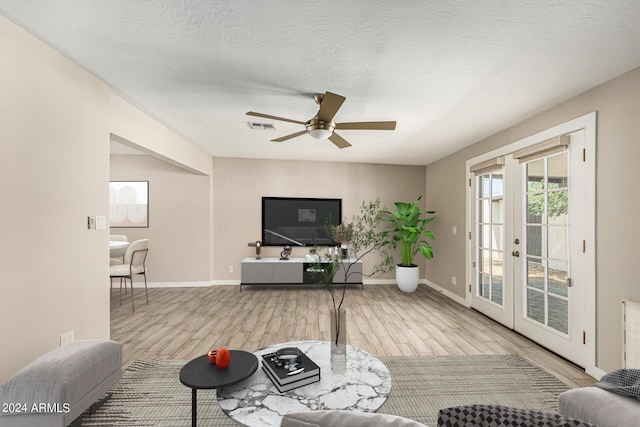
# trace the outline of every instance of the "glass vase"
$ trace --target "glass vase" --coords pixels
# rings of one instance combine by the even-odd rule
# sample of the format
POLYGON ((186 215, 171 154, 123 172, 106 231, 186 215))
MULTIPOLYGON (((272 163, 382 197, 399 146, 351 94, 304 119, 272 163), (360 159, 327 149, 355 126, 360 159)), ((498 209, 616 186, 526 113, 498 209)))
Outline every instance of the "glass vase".
POLYGON ((347 356, 346 345, 346 309, 341 308, 337 314, 335 309, 331 309, 330 314, 331 351, 331 366, 332 372, 341 374, 346 372, 346 360, 347 356))

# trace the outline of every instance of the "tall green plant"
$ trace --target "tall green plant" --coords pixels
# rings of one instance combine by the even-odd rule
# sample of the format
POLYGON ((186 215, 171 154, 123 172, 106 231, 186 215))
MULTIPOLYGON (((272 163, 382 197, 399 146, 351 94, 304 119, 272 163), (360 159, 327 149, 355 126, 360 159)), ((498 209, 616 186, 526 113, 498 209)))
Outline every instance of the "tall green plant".
POLYGON ((427 229, 427 225, 435 219, 435 211, 422 211, 417 204, 421 200, 422 196, 420 196, 411 203, 405 202, 395 202, 396 211, 392 211, 386 210, 382 212, 383 216, 382 220, 390 223, 392 229, 384 231, 384 244, 399 249, 401 260, 400 266, 410 266, 415 265, 413 261, 419 251, 426 259, 433 259, 433 249, 426 239, 434 240, 434 236, 432 232, 427 229))

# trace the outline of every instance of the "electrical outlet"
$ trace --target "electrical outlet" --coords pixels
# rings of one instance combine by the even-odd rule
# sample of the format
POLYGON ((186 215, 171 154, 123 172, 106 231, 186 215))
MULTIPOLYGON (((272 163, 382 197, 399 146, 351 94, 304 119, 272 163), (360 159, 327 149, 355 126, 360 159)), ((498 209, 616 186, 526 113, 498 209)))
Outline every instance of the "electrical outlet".
POLYGON ((234 266, 230 265, 228 267, 228 272, 229 274, 233 273, 233 267, 234 266))
POLYGON ((457 235, 457 228, 456 226, 452 226, 452 235, 457 235))
POLYGON ((451 282, 454 286, 455 285, 457 284, 457 280, 456 276, 451 276, 451 282))
POLYGON ((87 217, 87 225, 88 229, 96 229, 96 225, 95 218, 94 216, 91 216, 87 217))
POLYGON ((65 333, 60 336, 60 345, 63 346, 70 343, 74 341, 74 331, 72 330, 70 331, 65 333))

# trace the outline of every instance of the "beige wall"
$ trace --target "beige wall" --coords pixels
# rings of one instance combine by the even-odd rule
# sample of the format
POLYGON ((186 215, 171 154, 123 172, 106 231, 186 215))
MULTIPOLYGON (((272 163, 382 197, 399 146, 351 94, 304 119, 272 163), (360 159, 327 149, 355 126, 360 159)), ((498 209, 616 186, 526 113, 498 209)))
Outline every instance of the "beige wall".
POLYGON ((212 277, 211 157, 172 131, 112 93, 107 85, 4 18, 0 16, 0 222, 3 226, 0 241, 0 333, 5 343, 0 361, 0 383, 37 357, 59 346, 61 334, 74 330, 76 339, 109 338, 108 230, 87 230, 87 216, 109 215, 110 137, 129 144, 133 143, 160 159, 179 165, 180 169, 149 157, 136 166, 144 168, 145 176, 126 173, 118 169, 127 167, 126 160, 115 164, 113 173, 126 179, 148 179, 152 181, 150 202, 166 212, 151 212, 151 220, 166 231, 151 237, 154 243, 172 242, 175 252, 166 249, 153 252, 175 263, 190 265, 179 277, 170 273, 165 265, 150 265, 151 280, 158 274, 178 280, 210 281, 212 277), (189 227, 177 217, 171 203, 189 205, 194 211, 189 214, 189 227), (155 194, 164 187, 170 196, 155 194), (184 252, 187 246, 194 247, 192 252, 184 252))
MULTIPOLYGON (((214 158, 213 165, 214 221, 214 277, 217 281, 240 280, 240 262, 243 258, 255 255, 255 248, 247 247, 247 243, 261 239, 261 196, 337 198, 343 199, 343 215, 348 218, 358 213, 363 200, 374 200, 378 197, 386 207, 393 207, 393 202, 412 200, 425 192, 424 179, 425 168, 421 166, 400 166, 340 163, 214 158), (228 273, 228 266, 233 267, 233 273, 228 273)), ((263 256, 279 256, 282 247, 269 247, 262 250, 263 256)), ((293 247, 293 257, 304 256, 309 248, 293 247)), ((376 260, 364 260, 364 270, 376 260)), ((385 276, 393 278, 393 274, 385 276)))
POLYGON ((210 283, 213 276, 213 227, 211 182, 212 158, 206 151, 188 141, 174 131, 151 117, 113 92, 110 96, 109 125, 112 140, 148 154, 145 161, 137 165, 133 159, 127 160, 140 167, 138 171, 119 169, 120 161, 111 167, 112 179, 124 179, 133 172, 141 180, 149 180, 151 175, 157 183, 150 188, 153 197, 150 201, 156 220, 146 231, 139 229, 127 229, 128 239, 148 237, 152 239, 148 264, 150 280, 156 285, 161 282, 165 285, 183 284, 187 281, 191 285, 210 283), (194 218, 193 223, 185 224, 184 217, 178 218, 179 202, 184 204, 194 218), (202 191, 206 186, 207 194, 202 191), (201 272, 206 269, 206 276, 201 272), (202 220, 205 214, 207 221, 202 220))
POLYGON ((465 294, 461 279, 465 277, 465 233, 451 236, 451 226, 456 225, 459 231, 465 229, 465 161, 478 155, 521 139, 593 111, 597 111, 597 146, 596 231, 597 341, 597 366, 607 372, 621 366, 621 300, 627 296, 640 299, 640 245, 640 220, 640 192, 637 185, 637 162, 640 157, 640 69, 636 69, 554 108, 548 110, 428 166, 426 170, 426 190, 431 207, 439 212, 439 220, 433 227, 438 239, 436 249, 439 255, 436 269, 434 261, 429 261, 427 279, 463 298, 465 294), (458 286, 449 285, 452 274, 458 277, 458 286))
POLYGON ((142 180, 149 181, 149 228, 111 228, 111 234, 124 234, 128 236, 129 241, 145 238, 150 239, 150 248, 147 260, 148 280, 152 286, 160 282, 164 285, 196 285, 209 284, 211 279, 209 266, 212 258, 209 248, 211 211, 209 206, 210 184, 210 177, 193 173, 147 155, 111 155, 110 180, 142 180))
POLYGON ((109 143, 108 116, 109 88, 103 83, 0 16, 0 223, 2 227, 0 242, 0 335, 3 341, 0 359, 0 382, 40 355, 59 346, 59 335, 74 329, 76 339, 109 337, 108 265, 107 230, 87 230, 87 216, 108 214, 109 143))
POLYGON ((147 152, 158 158, 194 172, 207 175, 211 175, 211 156, 201 148, 193 144, 126 101, 113 93, 110 96, 109 128, 113 138, 117 141, 128 145, 132 145, 139 150, 147 152))

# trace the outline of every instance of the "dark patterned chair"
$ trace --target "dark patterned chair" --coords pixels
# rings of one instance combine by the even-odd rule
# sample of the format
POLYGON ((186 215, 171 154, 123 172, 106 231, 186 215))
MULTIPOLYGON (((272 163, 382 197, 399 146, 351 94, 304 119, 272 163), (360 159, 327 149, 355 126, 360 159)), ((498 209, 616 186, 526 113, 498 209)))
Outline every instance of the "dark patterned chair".
POLYGON ((598 427, 576 419, 552 413, 540 411, 513 408, 496 405, 477 404, 477 405, 458 406, 440 409, 438 418, 438 427, 465 427, 472 426, 495 427, 501 427, 505 426, 516 427, 598 427))

